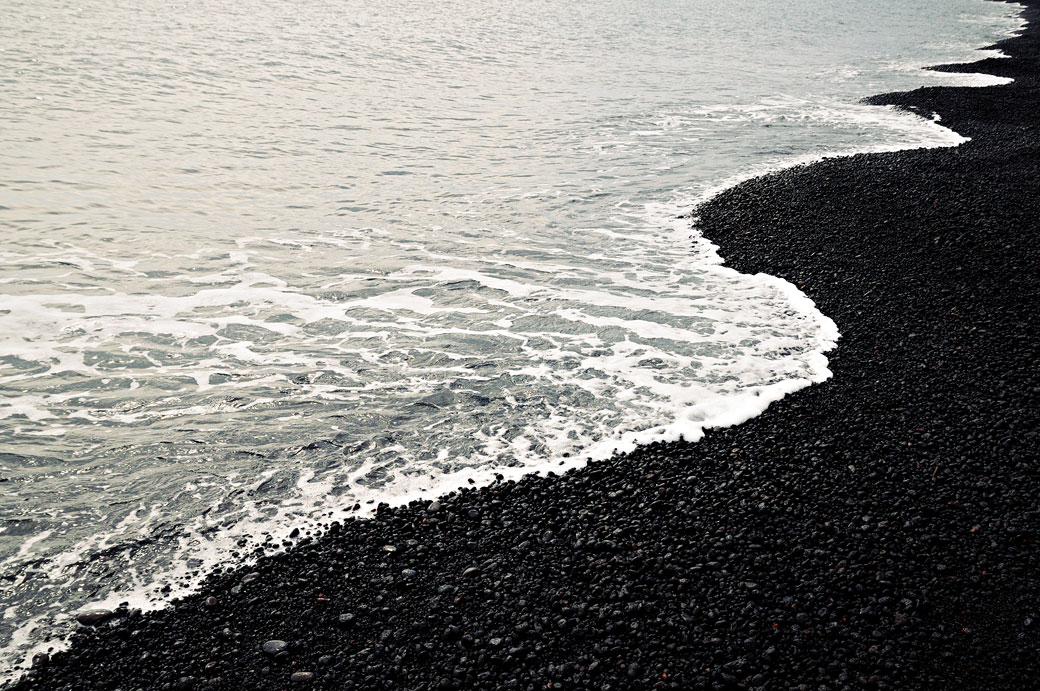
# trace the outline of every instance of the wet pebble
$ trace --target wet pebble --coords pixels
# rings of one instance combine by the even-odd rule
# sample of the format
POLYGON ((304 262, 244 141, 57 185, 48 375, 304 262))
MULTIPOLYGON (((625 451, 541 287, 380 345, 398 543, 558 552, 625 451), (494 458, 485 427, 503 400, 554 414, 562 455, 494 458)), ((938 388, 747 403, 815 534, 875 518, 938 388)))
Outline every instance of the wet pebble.
POLYGON ((81 624, 85 626, 97 626, 110 620, 114 615, 113 610, 103 609, 94 609, 82 612, 76 615, 76 620, 81 624))
POLYGON ((262 644, 262 652, 268 656, 276 659, 287 655, 289 644, 285 641, 275 639, 273 640, 268 640, 262 644))

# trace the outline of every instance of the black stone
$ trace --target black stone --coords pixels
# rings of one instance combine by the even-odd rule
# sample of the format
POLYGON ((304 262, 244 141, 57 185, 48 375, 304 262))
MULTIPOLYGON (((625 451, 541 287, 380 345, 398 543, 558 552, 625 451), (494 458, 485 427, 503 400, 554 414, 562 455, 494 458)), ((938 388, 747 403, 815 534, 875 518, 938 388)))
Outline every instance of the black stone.
POLYGON ((76 616, 76 620, 81 624, 85 626, 97 626, 110 620, 114 615, 113 610, 103 609, 96 609, 83 612, 76 616))

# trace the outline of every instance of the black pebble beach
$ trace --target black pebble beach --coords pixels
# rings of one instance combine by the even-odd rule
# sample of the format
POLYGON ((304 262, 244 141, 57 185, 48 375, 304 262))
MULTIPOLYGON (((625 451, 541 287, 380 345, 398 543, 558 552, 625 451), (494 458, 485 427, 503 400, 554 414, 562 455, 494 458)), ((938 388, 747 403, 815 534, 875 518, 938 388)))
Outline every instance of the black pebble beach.
POLYGON ((562 476, 529 477, 378 512, 373 519, 328 525, 321 535, 301 535, 290 550, 206 577, 198 592, 162 611, 97 613, 64 652, 38 657, 16 689, 743 689, 1040 689, 1040 472, 1040 370, 1035 361, 1040 290, 1040 2, 1028 1, 1027 31, 998 45, 1010 58, 938 68, 1013 77, 1014 84, 981 88, 929 88, 871 98, 931 115, 972 140, 960 147, 834 158, 758 178, 730 189, 698 210, 700 228, 736 270, 775 274, 801 287, 843 332, 837 349, 829 354, 833 379, 788 396, 742 426, 711 431, 700 443, 655 444, 562 476))

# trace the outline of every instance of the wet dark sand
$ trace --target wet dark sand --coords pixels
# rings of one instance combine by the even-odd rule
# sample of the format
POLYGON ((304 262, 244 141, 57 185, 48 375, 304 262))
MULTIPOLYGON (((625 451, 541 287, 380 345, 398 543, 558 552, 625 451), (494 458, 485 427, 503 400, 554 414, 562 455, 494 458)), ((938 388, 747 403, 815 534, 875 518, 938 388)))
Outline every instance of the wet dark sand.
POLYGON ((991 59, 963 69, 1014 77, 1014 85, 983 88, 929 88, 873 100, 941 114, 944 123, 974 139, 961 147, 833 159, 759 178, 728 191, 699 210, 702 228, 736 269, 778 275, 799 285, 840 328, 843 336, 831 360, 834 379, 789 396, 746 425, 712 432, 701 443, 653 445, 561 477, 532 477, 379 513, 376 519, 346 523, 247 569, 209 577, 198 595, 146 616, 126 613, 77 637, 70 651, 39 662, 22 689, 542 689, 761 688, 1040 689, 1039 408, 1040 378, 1035 360, 1040 273, 1040 25, 1031 0, 1029 31, 1000 45, 1013 59, 991 59), (270 639, 288 644, 273 656, 260 649, 270 639))

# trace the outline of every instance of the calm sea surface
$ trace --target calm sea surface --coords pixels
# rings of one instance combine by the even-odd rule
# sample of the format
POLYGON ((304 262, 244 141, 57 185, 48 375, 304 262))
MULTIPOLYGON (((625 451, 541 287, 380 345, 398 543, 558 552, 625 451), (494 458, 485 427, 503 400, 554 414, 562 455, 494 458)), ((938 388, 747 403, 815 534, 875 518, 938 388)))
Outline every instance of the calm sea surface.
POLYGON ((1019 25, 1012 6, 975 0, 773 0, 355 1, 216 2, 7 0, 0 23, 0 645, 4 670, 70 628, 70 614, 91 603, 154 602, 192 586, 189 571, 225 561, 242 538, 280 540, 292 529, 329 516, 366 515, 377 501, 397 502, 505 474, 565 468, 653 438, 697 438, 705 426, 739 422, 786 393, 828 376, 824 353, 838 336, 833 324, 789 284, 727 270, 681 215, 725 181, 800 158, 845 151, 957 144, 961 138, 929 120, 855 104, 864 95, 934 83, 986 83, 985 79, 920 72, 920 65, 966 60, 1019 25))

